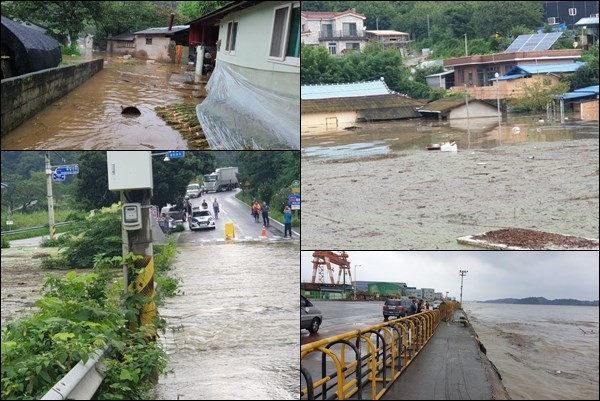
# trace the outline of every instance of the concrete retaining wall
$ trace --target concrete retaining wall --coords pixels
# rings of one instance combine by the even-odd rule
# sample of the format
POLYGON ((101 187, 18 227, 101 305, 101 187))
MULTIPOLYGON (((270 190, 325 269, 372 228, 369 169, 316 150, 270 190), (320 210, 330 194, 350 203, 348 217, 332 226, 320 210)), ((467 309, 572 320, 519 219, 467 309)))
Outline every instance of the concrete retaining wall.
POLYGON ((57 67, 2 80, 1 85, 1 135, 4 136, 30 118, 55 100, 63 96, 87 80, 103 68, 103 58, 75 65, 57 67))

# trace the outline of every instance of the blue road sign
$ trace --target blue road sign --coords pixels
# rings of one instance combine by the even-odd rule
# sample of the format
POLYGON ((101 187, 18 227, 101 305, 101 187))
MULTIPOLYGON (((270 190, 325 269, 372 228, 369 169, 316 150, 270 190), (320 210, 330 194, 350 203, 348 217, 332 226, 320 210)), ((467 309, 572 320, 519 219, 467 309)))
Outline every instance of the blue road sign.
POLYGON ((288 197, 288 201, 291 206, 299 206, 300 204, 300 196, 298 195, 291 195, 288 197))
POLYGON ((78 174, 79 170, 78 165, 70 165, 66 166, 61 166, 57 167, 55 173, 58 174, 78 174))
POLYGON ((65 181, 65 176, 64 174, 56 173, 56 172, 52 174, 52 179, 55 181, 65 181))
POLYGON ((185 155, 185 151, 169 151, 168 150, 167 155, 170 159, 177 158, 183 158, 185 155))

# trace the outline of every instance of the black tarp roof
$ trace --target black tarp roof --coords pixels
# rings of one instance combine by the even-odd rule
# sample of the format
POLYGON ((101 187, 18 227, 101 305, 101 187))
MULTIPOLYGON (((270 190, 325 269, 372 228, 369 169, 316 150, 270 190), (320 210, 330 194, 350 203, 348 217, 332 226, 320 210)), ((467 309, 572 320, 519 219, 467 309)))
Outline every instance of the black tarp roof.
POLYGON ((22 25, 2 16, 1 19, 1 34, 2 50, 3 54, 7 53, 11 58, 12 76, 16 76, 49 68, 55 67, 60 63, 61 55, 58 42, 54 39, 40 32, 22 25))

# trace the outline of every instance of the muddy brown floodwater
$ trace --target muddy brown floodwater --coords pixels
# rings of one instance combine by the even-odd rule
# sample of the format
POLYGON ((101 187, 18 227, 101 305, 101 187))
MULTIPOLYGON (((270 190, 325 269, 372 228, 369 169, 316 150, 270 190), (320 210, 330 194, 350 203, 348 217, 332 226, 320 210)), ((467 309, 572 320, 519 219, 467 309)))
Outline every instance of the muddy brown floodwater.
POLYGON ((178 103, 200 103, 201 99, 195 98, 192 94, 205 94, 204 87, 183 83, 185 67, 172 64, 150 64, 130 65, 114 58, 106 58, 104 69, 77 88, 48 106, 2 139, 2 149, 85 149, 188 149, 188 144, 181 134, 166 124, 154 111, 155 107, 178 103), (121 106, 135 106, 142 112, 139 117, 121 116, 121 106))
POLYGON ((302 179, 303 183, 303 248, 311 249, 471 249, 456 242, 456 238, 502 228, 515 227, 598 239, 599 199, 598 163, 600 158, 597 121, 594 126, 580 127, 572 132, 559 127, 523 125, 520 137, 507 144, 510 127, 503 142, 487 133, 476 135, 469 150, 464 133, 456 132, 445 134, 435 126, 436 135, 412 133, 409 138, 400 134, 364 132, 346 133, 341 140, 332 135, 303 137, 302 179), (425 144, 448 135, 459 141, 459 152, 425 151, 425 144), (550 139, 552 131, 559 136, 550 139))

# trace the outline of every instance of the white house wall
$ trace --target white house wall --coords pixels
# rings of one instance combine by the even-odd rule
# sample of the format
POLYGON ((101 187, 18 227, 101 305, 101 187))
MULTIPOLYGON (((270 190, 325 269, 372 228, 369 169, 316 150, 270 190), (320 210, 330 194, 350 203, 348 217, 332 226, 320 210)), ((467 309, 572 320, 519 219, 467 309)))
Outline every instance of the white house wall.
MULTIPOLYGON (((477 102, 469 103, 469 112, 468 114, 470 118, 485 117, 497 117, 497 109, 491 106, 481 103, 477 102)), ((465 104, 452 110, 449 115, 448 119, 458 119, 467 118, 467 109, 465 104)))
POLYGON ((219 35, 221 43, 217 56, 217 60, 226 62, 232 67, 252 79, 257 85, 275 90, 287 92, 294 86, 295 93, 299 95, 300 78, 299 57, 295 64, 270 60, 269 55, 275 8, 284 4, 290 4, 290 2, 264 2, 256 6, 229 14, 221 20, 219 35), (238 22, 235 48, 235 52, 226 52, 226 47, 228 24, 232 20, 238 22))
POLYGON ((152 36, 152 44, 147 46, 146 41, 146 35, 141 34, 135 36, 136 51, 144 50, 147 54, 149 59, 170 61, 169 52, 169 48, 170 38, 168 37, 152 36))
POLYGON ((345 111, 347 112, 337 111, 339 112, 317 113, 310 113, 302 114, 301 123, 301 131, 306 133, 313 132, 323 132, 329 130, 338 130, 355 125, 358 116, 356 111, 345 111), (331 123, 337 119, 337 126, 335 126, 331 123))

